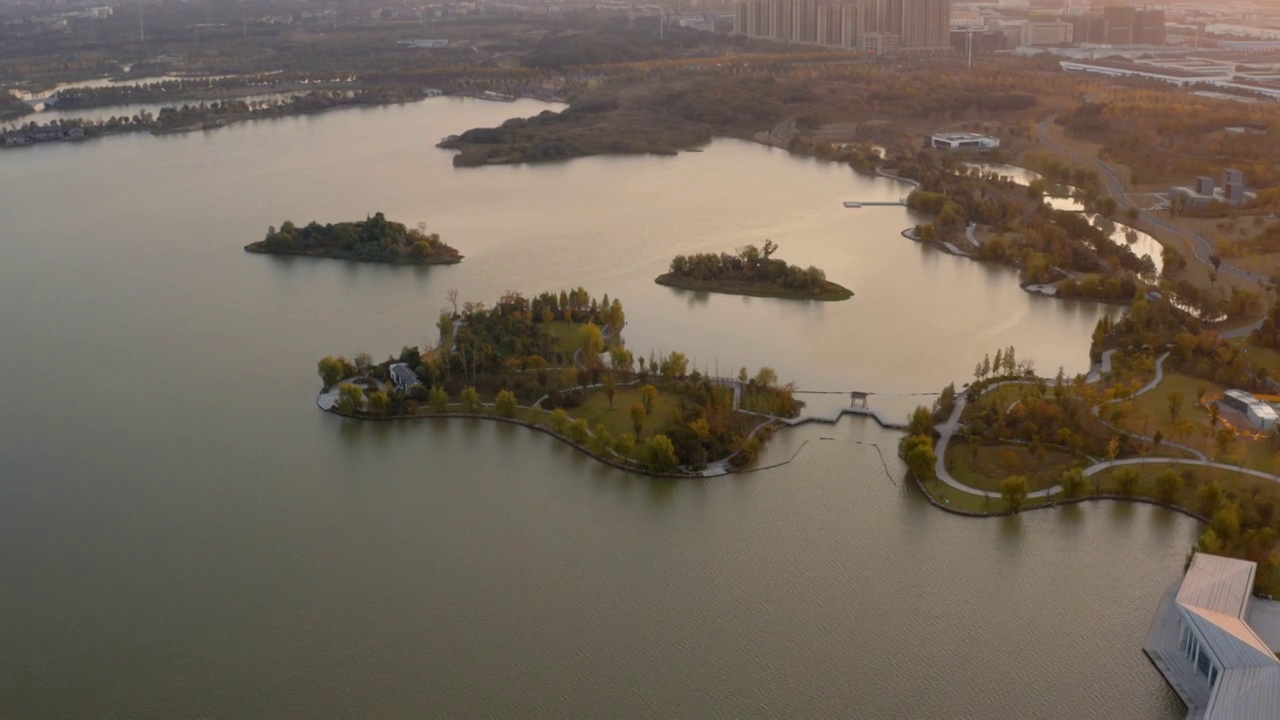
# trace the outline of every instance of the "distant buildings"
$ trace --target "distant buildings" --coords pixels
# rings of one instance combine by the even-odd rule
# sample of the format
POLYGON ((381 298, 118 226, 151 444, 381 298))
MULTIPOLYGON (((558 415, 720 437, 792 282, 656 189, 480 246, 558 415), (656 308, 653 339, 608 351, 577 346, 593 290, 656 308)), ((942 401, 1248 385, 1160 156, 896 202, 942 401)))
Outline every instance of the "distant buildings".
POLYGON ((1183 207, 1198 208, 1205 207, 1215 202, 1232 207, 1237 207, 1256 198, 1256 194, 1246 190, 1242 171, 1231 168, 1227 168, 1222 171, 1222 188, 1215 187, 1214 179, 1204 176, 1198 177, 1193 186, 1176 186, 1170 189, 1171 198, 1175 204, 1183 207))
POLYGON ((969 149, 994 149, 1000 147, 1000 140, 994 137, 970 133, 942 133, 929 136, 927 140, 929 147, 936 149, 952 150, 969 149))
POLYGON ((847 48, 880 55, 891 55, 899 51, 935 51, 951 49, 951 0, 741 0, 735 4, 734 33, 779 41, 847 48))
POLYGON ((1029 21, 1022 25, 1021 40, 1021 46, 1033 47, 1070 44, 1073 39, 1074 28, 1072 24, 1056 20, 1054 21, 1029 21))

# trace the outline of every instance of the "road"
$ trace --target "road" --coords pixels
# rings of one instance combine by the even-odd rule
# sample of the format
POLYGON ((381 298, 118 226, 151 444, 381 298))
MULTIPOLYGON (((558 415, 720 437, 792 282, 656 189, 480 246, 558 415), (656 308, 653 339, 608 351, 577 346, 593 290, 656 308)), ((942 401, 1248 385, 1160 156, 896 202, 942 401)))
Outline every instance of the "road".
MULTIPOLYGON (((1057 117, 1052 117, 1039 124, 1039 140, 1043 145, 1088 167, 1097 168, 1106 188, 1121 209, 1136 209, 1141 219, 1190 242, 1195 258, 1200 262, 1212 268, 1213 249, 1203 237, 1182 228, 1157 215, 1144 210, 1130 200, 1125 185, 1114 168, 1100 158, 1087 157, 1053 139, 1050 130, 1057 117)), ((1216 271, 1243 279, 1264 283, 1269 282, 1269 277, 1221 262, 1216 271)))

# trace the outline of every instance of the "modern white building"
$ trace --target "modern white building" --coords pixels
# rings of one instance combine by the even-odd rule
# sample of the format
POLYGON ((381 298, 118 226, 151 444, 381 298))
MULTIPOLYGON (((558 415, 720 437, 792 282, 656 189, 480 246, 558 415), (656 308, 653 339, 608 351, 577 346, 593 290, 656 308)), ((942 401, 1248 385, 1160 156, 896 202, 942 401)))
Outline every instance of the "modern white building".
POLYGON ((1187 720, 1272 720, 1280 717, 1280 660, 1248 623, 1256 563, 1197 552, 1184 576, 1164 597, 1144 644, 1144 651, 1187 706, 1187 720))
POLYGON ((1245 415, 1251 424, 1256 428, 1266 431, 1274 430, 1280 420, 1280 416, 1272 406, 1261 401, 1250 393, 1241 390, 1229 389, 1224 394, 1221 404, 1245 415))
POLYGON ((1000 147, 1000 140, 994 137, 971 133, 942 133, 929 136, 928 140, 929 146, 935 149, 955 150, 964 149, 992 149, 1000 147))

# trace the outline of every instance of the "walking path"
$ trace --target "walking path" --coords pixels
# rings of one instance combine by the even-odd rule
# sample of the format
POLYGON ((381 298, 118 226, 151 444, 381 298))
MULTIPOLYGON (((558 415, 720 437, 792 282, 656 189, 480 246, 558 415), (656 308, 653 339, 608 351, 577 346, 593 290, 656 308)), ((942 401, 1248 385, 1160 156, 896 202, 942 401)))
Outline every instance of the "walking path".
POLYGON ((1193 466, 1227 470, 1256 477, 1274 482, 1280 483, 1280 476, 1260 471, 1242 467, 1213 461, 1170 458, 1129 458, 1098 463, 1084 470, 1084 476, 1089 477, 1097 473, 1111 468, 1135 465, 1155 464, 1193 466))
MULTIPOLYGON (((962 483, 952 476, 946 466, 946 453, 952 439, 961 426, 961 418, 967 405, 967 396, 963 395, 957 398, 956 406, 948 420, 935 428, 939 435, 935 450, 936 456, 935 473, 943 483, 962 492, 987 498, 1000 498, 1002 494, 971 487, 962 483)), ((1116 350, 1109 350, 1103 353, 1102 362, 1085 380, 1090 383, 1099 382, 1102 373, 1111 373, 1111 360, 1116 350)), ((1046 379, 1005 380, 985 388, 983 395, 1006 385, 1045 383, 1051 386, 1056 385, 1056 380, 1046 379)), ((1149 392, 1157 386, 1163 378, 1163 363, 1171 354, 1167 351, 1156 360, 1156 378, 1132 397, 1149 392)), ((1027 497, 1033 499, 1045 498, 1062 492, 1061 486, 1056 486, 1031 493, 1027 497)), ((1195 449, 1173 443, 1164 443, 1170 446, 1185 450, 1205 461, 1204 455, 1195 449)), ((1090 469, 1097 473, 1105 463, 1093 465, 1090 469)), ((1152 438, 1133 436, 1153 443, 1152 438)), ((1099 408, 1094 408, 1093 412, 1097 416, 1099 408)))

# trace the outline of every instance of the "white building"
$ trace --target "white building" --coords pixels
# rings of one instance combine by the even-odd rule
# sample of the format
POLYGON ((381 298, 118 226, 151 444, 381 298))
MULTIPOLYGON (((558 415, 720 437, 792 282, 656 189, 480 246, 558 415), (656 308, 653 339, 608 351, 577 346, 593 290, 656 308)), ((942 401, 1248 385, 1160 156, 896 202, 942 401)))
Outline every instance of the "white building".
POLYGON ((1020 45, 1028 47, 1038 47, 1069 44, 1073 41, 1074 28, 1072 24, 1060 21, 1028 21, 1022 25, 1020 45))
POLYGON ((1250 423, 1256 428, 1266 431, 1274 430, 1280 420, 1280 416, 1273 407, 1259 400, 1250 393, 1240 390, 1230 389, 1225 392, 1220 404, 1245 415, 1250 423))
POLYGON ((992 149, 1000 147, 1000 140, 994 137, 971 133, 942 133, 929 136, 928 140, 929 146, 935 149, 955 150, 964 149, 992 149))
POLYGON ((1188 708, 1187 720, 1259 720, 1280 718, 1280 660, 1248 623, 1256 563, 1199 553, 1195 555, 1185 575, 1164 597, 1143 646, 1145 652, 1188 708))

